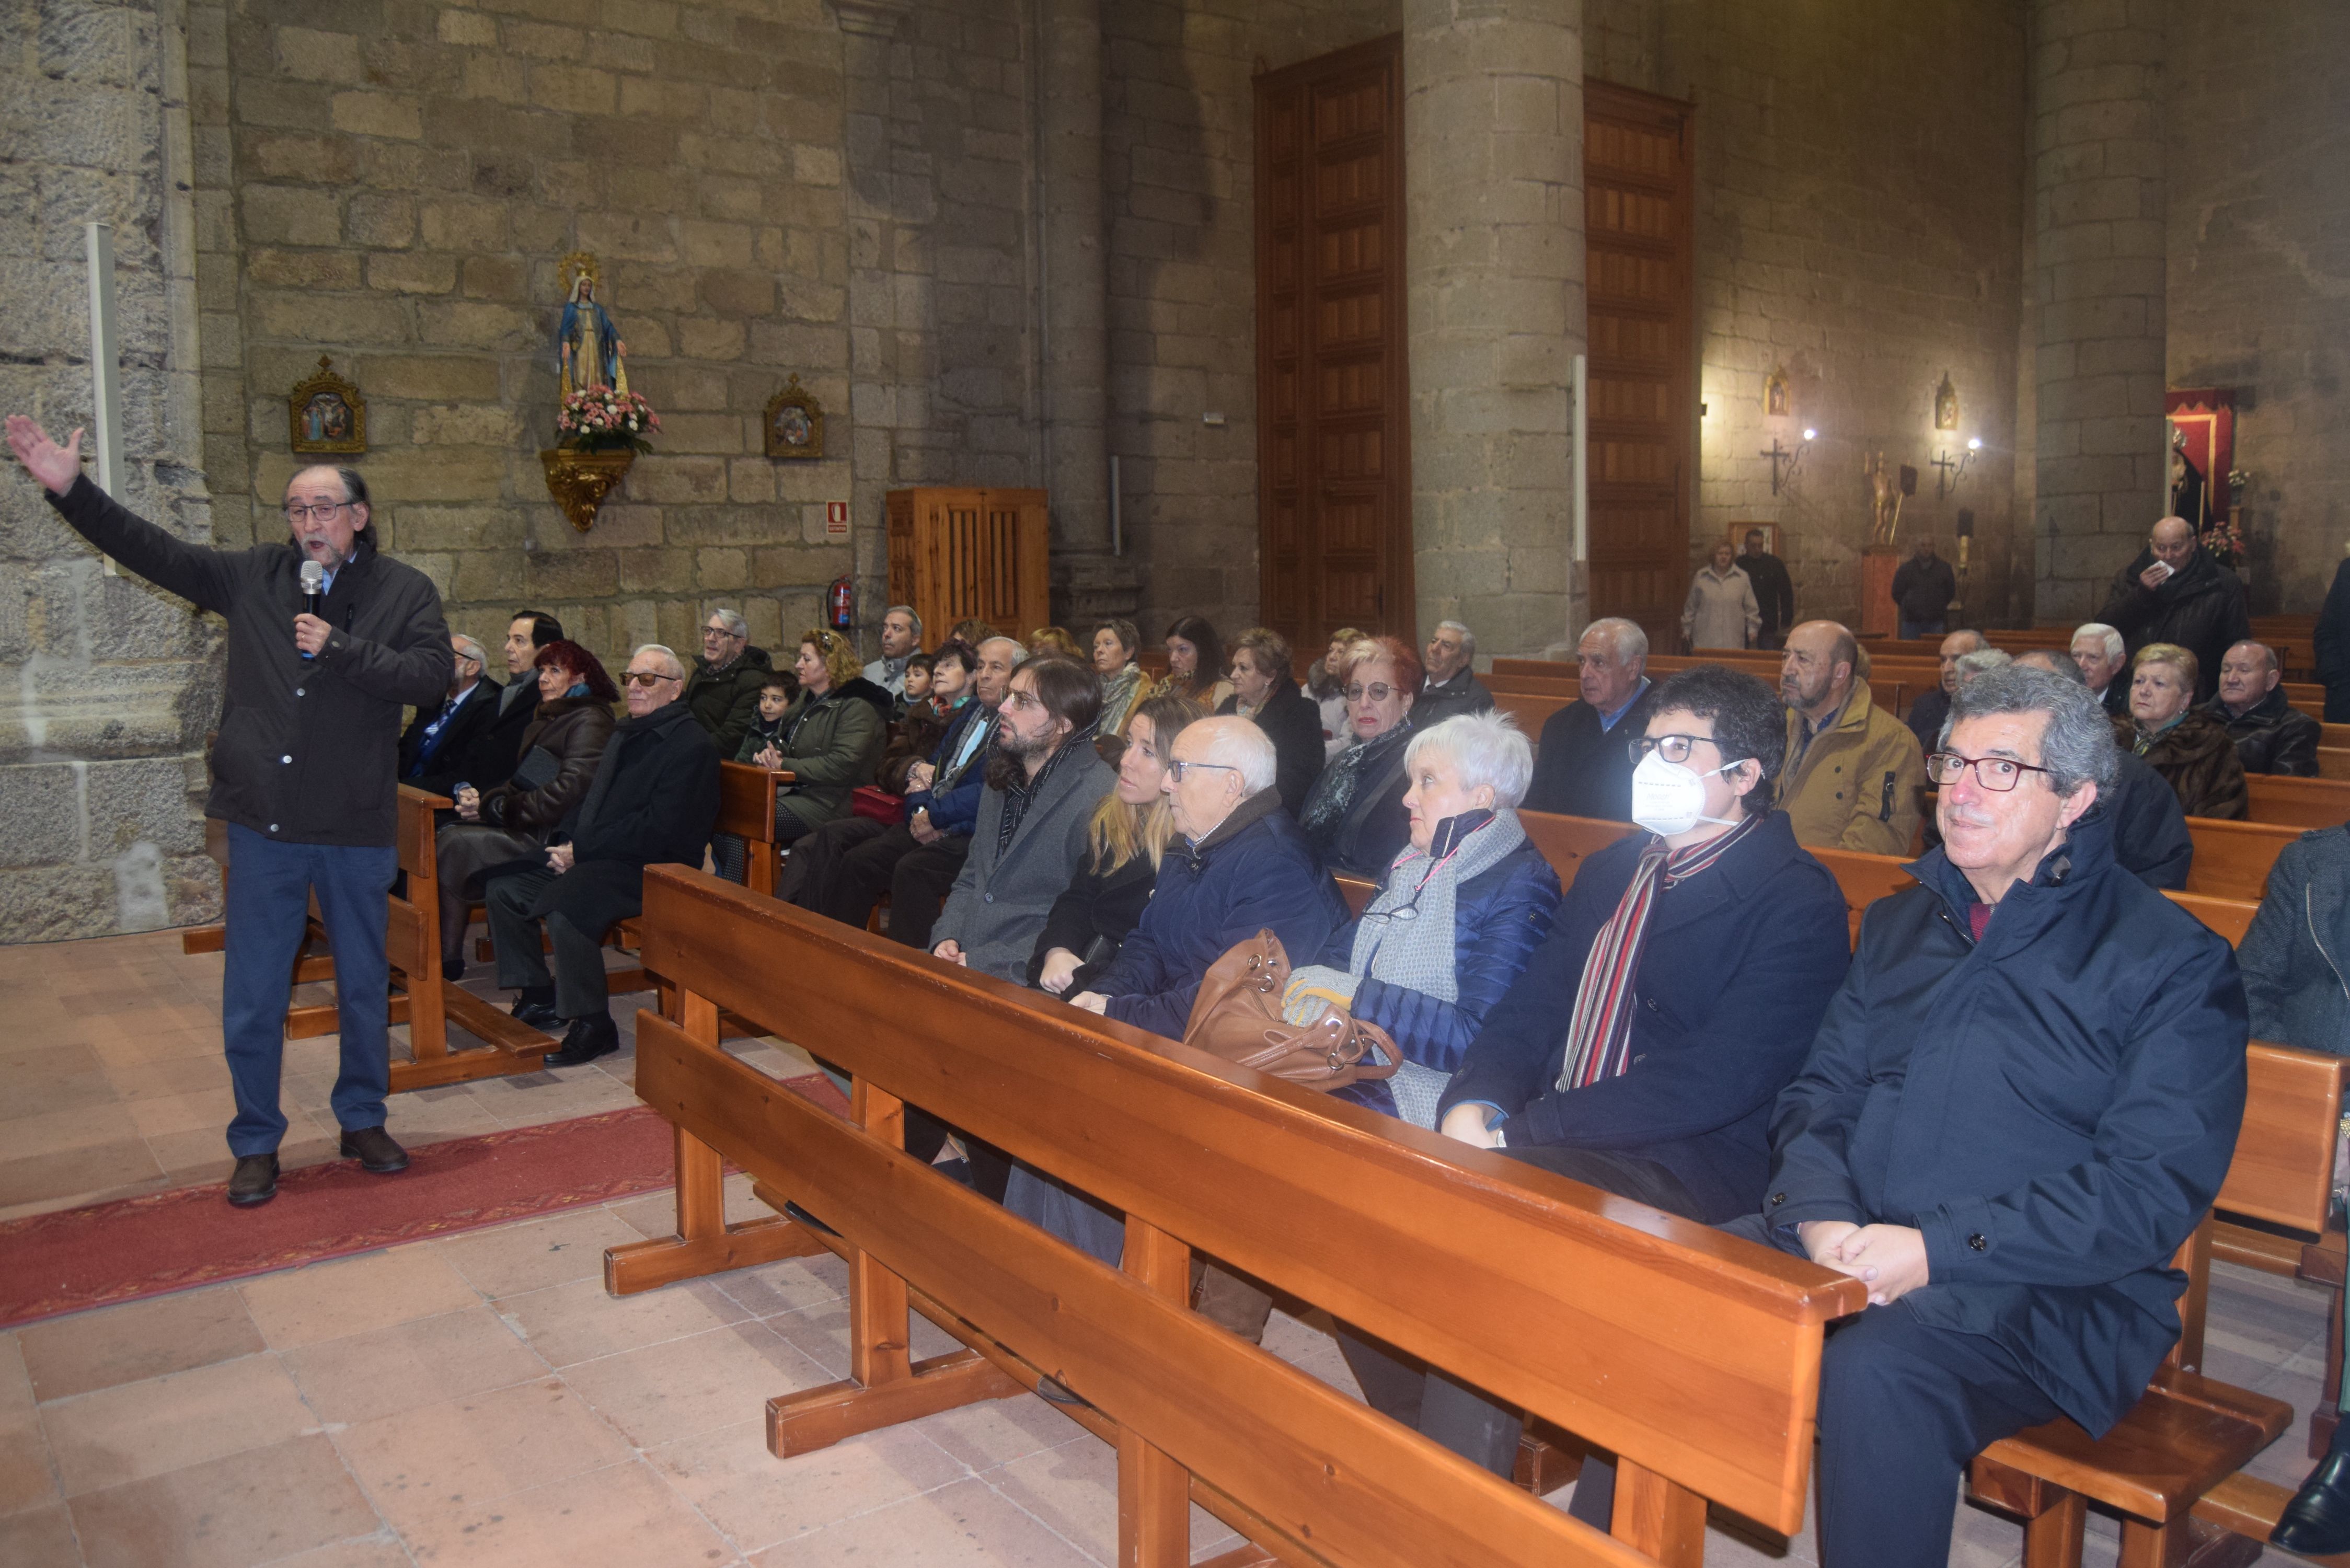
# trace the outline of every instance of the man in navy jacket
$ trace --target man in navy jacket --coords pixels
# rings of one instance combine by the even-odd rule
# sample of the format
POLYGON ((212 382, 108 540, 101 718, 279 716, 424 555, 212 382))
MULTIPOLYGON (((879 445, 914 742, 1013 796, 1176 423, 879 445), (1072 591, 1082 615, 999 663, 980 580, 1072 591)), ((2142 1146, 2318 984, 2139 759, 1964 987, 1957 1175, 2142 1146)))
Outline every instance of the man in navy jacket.
POLYGON ((1277 756, 1271 740, 1249 720, 1227 717, 1201 721, 1180 732, 1165 784, 1178 836, 1168 849, 1143 918, 1091 991, 1072 998, 1072 1003, 1168 1037, 1180 1040, 1205 971, 1224 951, 1269 929, 1293 956, 1315 955, 1349 915, 1347 905, 1302 831, 1282 808, 1276 785, 1277 756))
POLYGON ((1914 865, 1920 886, 1871 905, 1853 964, 1801 1073, 1781 1098, 1773 1119, 1774 1169, 1759 1212, 1734 1227, 1869 1283, 1871 1306, 1830 1334, 1822 1372, 1819 1532, 1826 1568, 1941 1568, 1948 1557, 1958 1476, 1969 1458, 1991 1441, 2063 1414, 2101 1434, 2135 1403, 2180 1331, 2171 1254, 2195 1228, 2226 1176, 2245 1101, 2246 1001, 2228 944, 2115 862, 2106 815, 2091 811, 2116 768, 2107 720, 2085 688, 2020 666, 1980 675, 1956 693, 1949 734, 1931 767, 1944 845, 1914 865))
MULTIPOLYGON (((1584 862, 1543 948, 1484 1023, 1440 1103, 1440 1127, 1447 1135, 1682 1216, 1716 1223, 1752 1210, 1769 1173, 1768 1120, 1775 1098, 1799 1068, 1848 961, 1848 915, 1834 877, 1795 841, 1787 817, 1769 805, 1786 744, 1783 709, 1768 689, 1752 677, 1712 665, 1678 673, 1656 688, 1645 726, 1646 768, 1667 766, 1700 776, 1704 798, 1693 822, 1664 817, 1635 788, 1632 811, 1661 828, 1619 841, 1584 862), (1575 1074, 1568 1055, 1587 1019, 1577 1004, 1612 975, 1624 1000, 1614 1031, 1621 1071, 1575 1074), (1656 890, 1639 942, 1612 966, 1603 942, 1632 916, 1639 879, 1653 875, 1656 890)), ((1505 1477, 1513 1467, 1522 1416, 1443 1375, 1430 1376, 1419 1402, 1419 1431, 1505 1477)), ((1574 1503, 1576 1516, 1606 1528, 1613 1473, 1588 1463, 1574 1503)))

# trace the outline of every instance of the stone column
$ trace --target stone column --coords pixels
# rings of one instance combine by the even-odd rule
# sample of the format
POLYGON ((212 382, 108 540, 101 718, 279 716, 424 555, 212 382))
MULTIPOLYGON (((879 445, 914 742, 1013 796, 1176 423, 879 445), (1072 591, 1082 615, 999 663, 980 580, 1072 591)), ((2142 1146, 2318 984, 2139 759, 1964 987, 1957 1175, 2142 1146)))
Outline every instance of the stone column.
POLYGON ((1572 550, 1571 360, 1586 345, 1581 0, 1404 0, 1405 166, 1413 525, 1418 615, 1423 633, 1443 618, 1470 624, 1484 654, 1536 653, 1575 634, 1584 614, 1572 550))
POLYGON ((1045 0, 1039 10, 1042 73, 1036 107, 1039 132, 1037 182, 1041 209, 1044 447, 1052 522, 1054 616, 1084 636, 1079 623, 1133 612, 1138 596, 1132 568, 1112 556, 1106 435, 1107 343, 1102 143, 1103 68, 1100 0, 1045 0))
POLYGON ((2164 406, 2166 326, 2166 185, 2159 104, 2165 50, 2163 0, 2036 0, 2033 93, 2037 301, 2036 393, 2035 613, 2041 620, 2083 620, 2096 613, 2112 574, 2141 546, 2151 524, 2167 511, 2164 406))

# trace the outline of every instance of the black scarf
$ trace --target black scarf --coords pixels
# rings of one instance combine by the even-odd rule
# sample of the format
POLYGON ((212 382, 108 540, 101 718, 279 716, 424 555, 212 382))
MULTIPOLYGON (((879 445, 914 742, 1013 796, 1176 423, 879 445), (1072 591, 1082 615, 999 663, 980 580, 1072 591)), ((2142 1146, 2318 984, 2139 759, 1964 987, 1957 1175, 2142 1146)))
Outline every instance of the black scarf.
POLYGON ((1412 730, 1409 712, 1396 726, 1380 735, 1350 746, 1329 763, 1306 803, 1300 824, 1319 843, 1327 830, 1346 818, 1363 778, 1377 774, 1396 750, 1406 742, 1412 730))

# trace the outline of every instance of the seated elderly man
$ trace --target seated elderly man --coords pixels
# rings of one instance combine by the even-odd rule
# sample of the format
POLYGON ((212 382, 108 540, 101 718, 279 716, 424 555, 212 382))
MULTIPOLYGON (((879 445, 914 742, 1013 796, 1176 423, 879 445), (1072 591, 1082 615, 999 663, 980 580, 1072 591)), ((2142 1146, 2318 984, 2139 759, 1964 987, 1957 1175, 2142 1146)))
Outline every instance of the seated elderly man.
POLYGON ((1421 732, 1459 714, 1489 711, 1496 705, 1492 694, 1474 675, 1475 637, 1466 625, 1457 620, 1440 621, 1426 644, 1423 685, 1413 705, 1414 728, 1421 732))
MULTIPOLYGON (((1638 748, 1631 812, 1644 832, 1607 846, 1583 862, 1548 937, 1517 981, 1488 1013, 1440 1100, 1440 1129, 1449 1136, 1690 1218, 1718 1223, 1751 1210, 1769 1170, 1768 1122, 1774 1099, 1800 1067, 1849 956, 1847 909, 1833 877, 1797 844, 1788 818, 1770 806, 1785 742, 1780 706, 1761 681, 1712 665, 1678 672, 1659 685, 1638 748)), ((1415 1408, 1419 1431, 1500 1475, 1512 1473, 1522 1417, 1442 1374, 1423 1378, 1365 1341, 1341 1339, 1372 1404, 1399 1417, 1415 1408)), ((1613 1477, 1594 1465, 1576 1496, 1576 1515, 1604 1527, 1613 1477)))
POLYGON ((1654 687, 1644 672, 1649 648, 1645 631, 1635 622, 1617 617, 1593 621, 1577 643, 1578 699, 1551 715, 1543 727, 1534 774, 1523 804, 1526 810, 1616 821, 1629 821, 1634 763, 1624 742, 1645 732, 1654 687))
POLYGON ((477 742, 499 716, 503 687, 484 675, 486 656, 479 642, 459 632, 450 637, 455 664, 445 699, 438 707, 420 706, 400 739, 398 755, 400 782, 432 794, 453 795, 459 783, 470 782, 462 767, 477 742))
POLYGON ((2070 645, 2070 655, 2083 675, 2090 691, 2111 718, 2127 718, 2131 682, 2126 640, 2118 629, 2097 621, 2077 627, 2070 645))
POLYGON ((2247 640, 2231 646, 2222 659, 2218 693, 2204 708, 2230 734, 2244 773, 2312 778, 2319 775, 2318 753, 2323 733, 2322 723, 2291 706, 2281 688, 2282 670, 2274 651, 2261 642, 2247 640))
POLYGON ((1948 714, 1950 695, 1959 684, 1959 658, 1989 646, 1981 633, 1968 628, 1948 633, 1939 645, 1939 688, 1922 694, 1913 701, 1904 720, 1923 748, 1930 748, 1937 742, 1942 724, 1948 714))
POLYGON ((1177 836, 1167 850, 1150 901, 1112 965, 1072 1003, 1170 1038, 1180 1039, 1201 981, 1216 958, 1262 929, 1270 929, 1298 960, 1317 952, 1349 915, 1346 903, 1295 823, 1283 811, 1276 788, 1277 755, 1270 740, 1250 721, 1225 716, 1185 727, 1175 744, 1164 784, 1177 836))
MULTIPOLYGON (((2122 750, 2114 781, 2095 809, 2110 822, 2116 862, 2156 889, 2185 890, 2195 849, 2178 798, 2165 780, 2135 753, 2122 750)), ((2017 667, 2037 669, 2085 689, 2087 680, 2077 661, 2064 654, 2046 649, 2029 651, 2013 661, 2017 667)), ((1935 841, 1939 843, 1939 829, 1929 824, 1935 841)))
POLYGON ((1825 1568, 1945 1568, 1960 1469, 1985 1444, 2063 1414, 2100 1434, 2133 1406, 2180 1330, 2170 1256, 2198 1224, 2229 1168, 2245 1098, 2244 994, 2228 943, 2115 863, 2106 820, 2092 809, 2114 777, 2116 753, 2106 715, 2085 689, 2034 670, 2011 668, 1962 686, 1931 769, 1944 844, 1914 867, 1919 885, 1871 905, 1850 971, 1773 1121, 1774 1168, 1758 1211, 1733 1228, 1868 1283, 1870 1306, 1827 1338, 1819 1397, 1819 1534, 1825 1568))
POLYGON ((584 798, 564 819, 552 838, 545 868, 497 877, 486 885, 487 919, 496 949, 499 983, 521 991, 513 1012, 539 1028, 568 1021, 560 1050, 545 1058, 550 1067, 587 1063, 618 1049, 618 1028, 610 1016, 600 942, 611 926, 641 912, 643 873, 648 865, 676 862, 699 868, 719 810, 719 756, 714 743, 681 699, 688 670, 673 651, 658 644, 636 649, 623 675, 629 717, 616 726, 584 798), (552 977, 543 952, 542 928, 555 950, 552 977))
POLYGON ((1859 651, 1853 635, 1839 623, 1814 620, 1794 628, 1783 654, 1780 696, 1786 705, 1786 763, 1776 803, 1791 820, 1798 843, 1892 856, 1911 854, 1919 822, 1923 778, 1922 748, 1891 711, 1874 704, 1869 685, 1858 673, 1859 651))

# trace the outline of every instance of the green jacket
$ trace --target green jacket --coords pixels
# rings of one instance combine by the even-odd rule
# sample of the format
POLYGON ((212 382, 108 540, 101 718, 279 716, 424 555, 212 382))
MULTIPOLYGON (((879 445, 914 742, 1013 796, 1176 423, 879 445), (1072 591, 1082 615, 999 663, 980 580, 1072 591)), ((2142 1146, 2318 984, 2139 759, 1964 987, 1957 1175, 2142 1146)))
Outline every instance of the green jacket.
MULTIPOLYGON (((795 783, 778 787, 777 812, 796 821, 804 831, 848 815, 854 789, 873 783, 887 732, 871 693, 879 692, 886 702, 887 692, 860 677, 817 697, 804 691, 785 712, 778 727, 781 767, 795 774, 795 783)), ((734 760, 749 763, 768 742, 765 736, 747 732, 734 760)))
POLYGON ((757 713, 759 693, 774 671, 766 650, 752 645, 725 670, 712 672, 705 657, 695 657, 681 697, 695 720, 711 736, 722 759, 734 756, 757 713))

